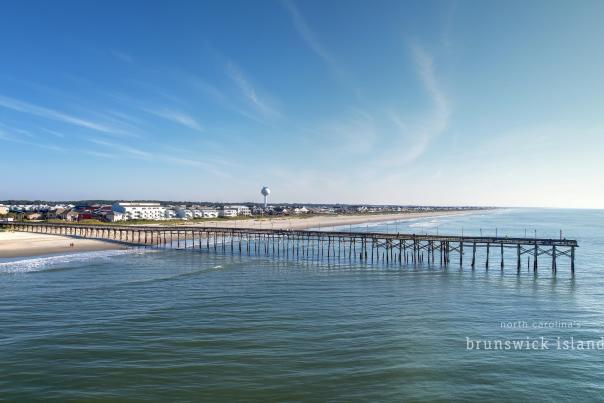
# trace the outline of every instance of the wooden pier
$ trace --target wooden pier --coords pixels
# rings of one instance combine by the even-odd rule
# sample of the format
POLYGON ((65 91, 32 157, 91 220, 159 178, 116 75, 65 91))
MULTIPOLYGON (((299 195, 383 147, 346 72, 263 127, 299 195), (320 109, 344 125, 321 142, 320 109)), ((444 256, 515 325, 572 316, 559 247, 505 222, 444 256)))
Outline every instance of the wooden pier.
POLYGON ((538 271, 540 256, 547 257, 553 273, 557 272, 558 258, 564 256, 569 258, 571 274, 575 272, 575 249, 578 245, 576 240, 541 238, 486 237, 355 232, 243 228, 203 227, 199 226, 141 226, 119 225, 94 225, 33 222, 0 223, 0 226, 10 230, 51 234, 82 238, 117 241, 127 244, 147 247, 198 250, 210 252, 227 252, 237 254, 303 259, 347 260, 369 263, 400 264, 427 264, 449 266, 454 258, 462 268, 467 255, 472 269, 478 265, 478 256, 484 257, 484 266, 488 270, 493 262, 489 259, 498 258, 497 266, 503 271, 507 262, 519 272, 524 267, 538 271), (526 266, 522 263, 526 255, 526 266))

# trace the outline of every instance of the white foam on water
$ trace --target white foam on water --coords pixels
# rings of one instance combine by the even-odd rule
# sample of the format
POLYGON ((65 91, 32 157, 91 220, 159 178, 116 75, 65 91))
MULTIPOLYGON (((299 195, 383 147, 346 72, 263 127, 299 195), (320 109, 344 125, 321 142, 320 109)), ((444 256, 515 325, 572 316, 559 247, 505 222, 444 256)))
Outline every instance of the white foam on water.
POLYGON ((61 265, 85 261, 93 259, 98 260, 105 260, 116 256, 135 253, 145 253, 139 249, 126 249, 124 250, 117 250, 99 251, 74 253, 63 255, 57 255, 25 258, 6 262, 0 262, 0 274, 8 274, 19 273, 36 272, 54 268, 58 265, 61 265))
POLYGON ((467 212, 457 212, 449 214, 444 214, 435 216, 415 217, 408 217, 392 220, 380 221, 356 224, 346 224, 328 227, 320 227, 311 228, 311 230, 342 230, 344 231, 348 229, 361 230, 375 227, 396 225, 398 223, 405 225, 406 223, 411 228, 419 227, 420 228, 433 228, 451 220, 445 220, 448 218, 457 218, 470 215, 478 217, 484 216, 474 211, 469 211, 467 212))
POLYGON ((436 227, 440 225, 445 221, 441 220, 429 220, 431 221, 420 222, 414 223, 409 225, 409 227, 414 228, 432 228, 436 227))

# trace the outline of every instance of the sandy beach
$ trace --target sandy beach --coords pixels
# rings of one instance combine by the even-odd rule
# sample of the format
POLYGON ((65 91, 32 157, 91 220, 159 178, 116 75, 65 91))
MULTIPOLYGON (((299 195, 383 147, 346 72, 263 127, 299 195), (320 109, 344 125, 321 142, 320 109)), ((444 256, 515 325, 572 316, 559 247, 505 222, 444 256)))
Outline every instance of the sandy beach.
MULTIPOLYGON (((336 226, 356 225, 361 224, 420 218, 466 214, 472 211, 444 211, 438 212, 399 213, 368 215, 351 215, 339 216, 335 215, 315 216, 296 216, 235 220, 216 220, 200 222, 191 222, 183 221, 182 225, 206 227, 224 227, 276 229, 293 229, 300 230, 312 228, 325 229, 336 226)), ((98 240, 74 238, 65 236, 19 232, 0 232, 0 258, 5 258, 37 256, 49 254, 119 249, 127 248, 123 244, 98 240), (69 246, 73 242, 73 247, 69 246)), ((162 224, 149 224, 150 227, 162 224)))
POLYGON ((355 225, 369 223, 384 222, 409 219, 467 214, 474 212, 472 209, 467 211, 418 212, 365 215, 331 215, 311 216, 307 217, 301 216, 293 216, 270 218, 249 219, 239 220, 216 220, 183 224, 189 226, 222 227, 278 229, 291 229, 300 230, 312 228, 328 228, 336 226, 355 225))
POLYGON ((125 246, 115 243, 96 240, 82 239, 72 238, 63 236, 20 232, 0 232, 0 258, 7 258, 36 256, 66 252, 80 252, 119 249, 125 248, 125 246), (69 247, 72 242, 74 247, 69 247))

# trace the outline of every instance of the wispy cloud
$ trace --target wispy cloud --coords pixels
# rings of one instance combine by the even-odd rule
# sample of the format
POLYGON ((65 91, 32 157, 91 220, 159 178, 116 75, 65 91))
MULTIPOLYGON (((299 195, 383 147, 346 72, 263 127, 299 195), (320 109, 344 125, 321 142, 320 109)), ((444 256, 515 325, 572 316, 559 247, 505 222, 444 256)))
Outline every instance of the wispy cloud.
POLYGON ((439 82, 431 55, 418 45, 412 45, 410 51, 420 86, 426 93, 431 105, 426 112, 417 117, 407 116, 393 110, 371 110, 352 108, 344 116, 319 125, 308 131, 311 141, 320 140, 324 144, 328 144, 329 153, 325 156, 330 160, 340 158, 345 161, 352 155, 363 155, 372 163, 368 164, 357 163, 352 169, 359 170, 354 175, 375 175, 383 178, 385 166, 390 168, 413 162, 425 153, 436 138, 447 130, 450 122, 451 110, 447 96, 439 82))
POLYGON ((308 142, 321 142, 324 146, 318 152, 319 155, 323 155, 327 160, 332 160, 338 156, 348 161, 351 156, 371 154, 376 143, 380 138, 380 133, 373 117, 365 111, 357 108, 351 108, 349 112, 336 119, 329 120, 315 127, 303 129, 309 135, 308 142), (337 150, 337 156, 334 150, 337 150))
POLYGON ((186 84, 190 87, 200 90, 203 94, 214 102, 218 103, 222 103, 226 101, 226 97, 224 93, 219 88, 207 81, 195 75, 187 73, 183 73, 179 74, 184 78, 186 84))
POLYGON ((38 129, 47 133, 51 134, 56 137, 60 138, 64 138, 65 136, 63 133, 53 130, 45 128, 40 128, 38 129))
POLYGON ((92 143, 113 149, 119 152, 121 152, 133 157, 140 159, 150 159, 153 155, 150 153, 127 145, 115 143, 97 139, 89 139, 88 141, 92 143))
POLYGON ((328 67, 342 86, 346 87, 349 91, 353 92, 357 99, 361 101, 361 93, 354 79, 353 80, 348 71, 341 66, 336 59, 325 47, 318 38, 293 0, 282 0, 282 3, 290 16, 294 27, 302 39, 310 49, 326 63, 328 67))
POLYGON ((150 160, 173 165, 177 165, 193 167, 197 167, 216 175, 224 177, 230 176, 228 173, 220 169, 219 163, 212 161, 207 161, 179 156, 162 152, 152 152, 143 150, 126 145, 98 139, 89 139, 88 141, 116 152, 111 152, 86 149, 84 153, 97 157, 110 159, 123 158, 130 158, 138 160, 150 160))
POLYGON ((435 108, 433 114, 436 119, 432 119, 435 123, 433 129, 437 132, 441 132, 447 128, 451 111, 449 105, 447 97, 441 88, 435 73, 432 57, 422 48, 417 45, 413 47, 413 51, 418 73, 426 90, 432 99, 435 108))
POLYGON ((198 90, 213 102, 223 108, 237 113, 249 119, 263 124, 263 119, 260 118, 253 113, 245 110, 237 106, 224 91, 204 80, 198 77, 189 74, 185 74, 186 81, 190 87, 198 90))
POLYGON ((173 164, 186 166, 193 167, 198 167, 217 176, 224 177, 232 177, 229 173, 225 171, 220 169, 215 164, 205 161, 198 160, 194 159, 184 158, 178 156, 166 155, 158 155, 157 158, 161 161, 173 164))
POLYGON ((116 58, 121 61, 129 64, 133 64, 135 62, 134 61, 133 57, 129 54, 121 51, 115 50, 111 50, 110 53, 116 58))
POLYGON ((258 112, 265 117, 275 117, 280 115, 278 111, 268 103, 265 99, 261 99, 256 90, 250 82, 245 76, 239 67, 232 62, 227 62, 227 73, 238 88, 248 103, 258 112))
POLYGON ((336 71, 340 70, 335 60, 319 41, 301 13, 293 0, 283 0, 282 3, 291 16, 295 28, 309 48, 327 63, 332 68, 336 71))
MULTIPOLYGON (((169 106, 157 106, 162 105, 159 101, 151 102, 143 102, 140 97, 136 97, 120 92, 107 92, 107 95, 129 108, 133 108, 188 128, 194 130, 201 132, 205 130, 204 126, 195 118, 186 112, 182 111, 184 103, 179 98, 165 93, 160 90, 153 89, 153 93, 165 98, 169 98, 169 106), (175 103, 180 106, 174 108, 175 103)), ((145 120, 140 116, 134 116, 124 113, 123 111, 109 110, 107 113, 127 122, 137 125, 145 125, 145 120)))
POLYGON ((83 152, 89 155, 96 157, 111 159, 116 159, 117 157, 118 156, 114 154, 101 152, 89 150, 81 150, 81 152, 83 152))
POLYGON ((398 149, 403 151, 397 151, 397 156, 392 159, 404 162, 412 162, 424 154, 434 139, 448 129, 451 111, 448 99, 437 78, 434 67, 433 58, 420 46, 413 44, 411 48, 412 57, 415 64, 417 74, 424 89, 428 95, 433 106, 427 116, 420 120, 408 123, 397 114, 392 113, 390 118, 396 129, 401 135, 398 149))
POLYGON ((58 121, 108 134, 116 134, 123 133, 121 130, 107 126, 101 123, 96 122, 64 113, 59 111, 25 102, 12 98, 0 95, 0 107, 52 120, 58 121))
POLYGON ((456 14, 459 7, 458 0, 451 0, 445 7, 444 20, 442 24, 443 28, 442 37, 442 41, 445 48, 449 50, 453 49, 452 32, 454 27, 456 14))
POLYGON ((171 109, 163 108, 158 109, 152 108, 148 108, 144 107, 140 108, 146 112, 162 118, 172 122, 186 127, 198 131, 203 132, 204 130, 203 126, 193 117, 183 112, 171 109))
POLYGON ((12 127, 0 122, 0 128, 4 128, 4 130, 5 130, 12 133, 17 133, 23 136, 25 136, 31 138, 35 137, 30 131, 14 127, 12 127))
POLYGON ((24 140, 17 136, 15 136, 0 129, 0 140, 15 143, 36 147, 50 150, 54 151, 63 152, 67 150, 62 147, 52 144, 45 144, 39 141, 32 141, 24 140))

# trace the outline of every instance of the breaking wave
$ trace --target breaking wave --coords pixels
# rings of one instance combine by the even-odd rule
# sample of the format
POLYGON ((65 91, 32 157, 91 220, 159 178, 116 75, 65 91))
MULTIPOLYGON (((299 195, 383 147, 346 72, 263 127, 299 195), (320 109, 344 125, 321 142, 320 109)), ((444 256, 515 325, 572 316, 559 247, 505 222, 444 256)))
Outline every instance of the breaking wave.
POLYGON ((54 268, 58 265, 62 265, 87 261, 92 259, 99 260, 106 260, 116 256, 135 253, 144 253, 143 251, 135 249, 127 249, 123 250, 113 250, 75 253, 63 255, 59 255, 25 258, 10 261, 0 262, 0 274, 7 274, 22 273, 42 271, 54 268))

